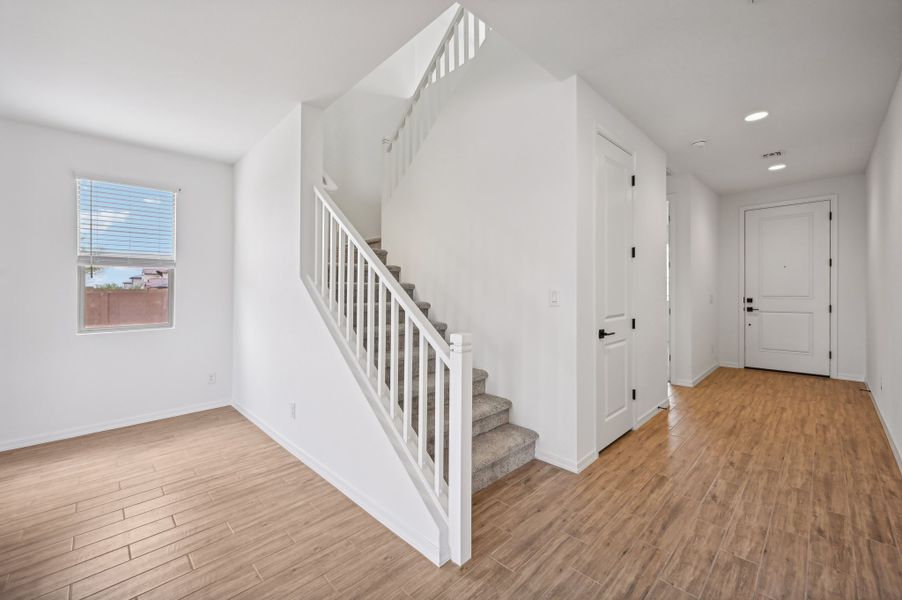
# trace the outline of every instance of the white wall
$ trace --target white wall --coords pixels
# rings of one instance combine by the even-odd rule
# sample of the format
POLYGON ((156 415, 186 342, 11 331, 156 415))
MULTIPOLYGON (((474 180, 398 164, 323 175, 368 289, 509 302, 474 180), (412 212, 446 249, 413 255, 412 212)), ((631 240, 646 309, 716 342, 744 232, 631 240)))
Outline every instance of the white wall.
POLYGON ((0 450, 75 435, 229 403, 231 395, 232 309, 232 168, 223 164, 62 131, 0 120, 0 175, 5 183, 0 205, 4 228, 0 243, 0 353, 0 450), (178 249, 174 315, 175 328, 169 329, 77 335, 76 203, 74 180, 75 174, 180 190, 177 209, 178 249), (208 374, 217 373, 216 384, 207 384, 208 374))
POLYGON ((739 275, 740 215, 741 207, 830 195, 837 195, 834 213, 838 232, 836 266, 838 299, 834 307, 838 322, 836 353, 837 369, 836 376, 843 379, 863 380, 865 373, 865 325, 867 268, 866 255, 865 182, 864 175, 849 175, 725 196, 721 199, 719 258, 719 281, 720 299, 718 325, 720 364, 727 366, 738 366, 740 341, 739 328, 739 312, 742 307, 739 275))
POLYGON ((384 148, 382 140, 393 135, 416 88, 457 10, 457 5, 453 5, 357 84, 323 111, 324 151, 324 168, 339 188, 330 194, 351 222, 365 238, 378 237, 381 231, 381 206, 384 148))
POLYGON ((376 418, 300 277, 300 247, 311 245, 301 237, 301 198, 311 196, 302 192, 302 143, 321 141, 303 131, 307 123, 299 106, 235 165, 235 245, 234 298, 235 373, 234 396, 236 406, 263 429, 392 530, 435 561, 439 561, 439 531, 376 418), (297 420, 290 419, 290 402, 297 404, 297 420))
POLYGON ((637 181, 633 207, 633 238, 638 253, 632 264, 632 311, 637 320, 637 329, 634 333, 634 386, 637 391, 634 413, 637 423, 642 423, 656 413, 659 405, 667 401, 667 377, 666 336, 667 318, 666 295, 666 251, 667 229, 666 163, 663 151, 643 132, 615 109, 579 77, 569 79, 576 86, 577 98, 578 185, 576 210, 578 312, 577 316, 578 436, 578 454, 581 467, 595 458, 595 350, 597 346, 594 291, 595 257, 594 226, 595 195, 594 188, 595 136, 599 130, 634 155, 637 181))
POLYGON ((869 162, 866 179, 867 193, 867 281, 868 297, 867 320, 867 380, 901 465, 899 451, 902 447, 902 346, 902 314, 899 307, 902 296, 902 171, 902 79, 900 79, 869 162))
POLYGON ((691 174, 673 175, 668 180, 668 189, 671 202, 671 217, 674 222, 671 244, 672 280, 672 306, 673 338, 671 352, 673 364, 673 384, 688 386, 696 385, 717 366, 717 268, 719 199, 713 191, 691 174))
POLYGON ((403 279, 416 283, 418 296, 432 303, 431 317, 449 322, 449 330, 473 332, 475 364, 489 371, 488 391, 512 399, 512 421, 538 431, 537 458, 577 471, 595 458, 595 409, 594 218, 594 135, 599 126, 636 155, 639 183, 635 205, 635 240, 640 253, 635 265, 634 310, 641 325, 636 335, 637 418, 648 418, 666 398, 665 293, 666 190, 664 153, 577 77, 558 81, 498 35, 493 35, 470 66, 397 190, 383 208, 383 242, 392 263, 401 264, 403 279), (559 291, 560 307, 548 307, 550 289, 559 291))
POLYGON ((402 280, 416 283, 416 297, 433 303, 429 315, 449 324, 449 332, 473 332, 474 364, 489 371, 488 391, 513 401, 511 420, 539 432, 538 456, 575 466, 576 395, 574 330, 576 319, 574 90, 572 84, 556 80, 496 34, 489 37, 474 60, 467 65, 456 90, 429 133, 411 167, 383 208, 383 247, 389 251, 389 262, 402 266, 402 280), (549 289, 559 289, 561 306, 549 308, 549 289))

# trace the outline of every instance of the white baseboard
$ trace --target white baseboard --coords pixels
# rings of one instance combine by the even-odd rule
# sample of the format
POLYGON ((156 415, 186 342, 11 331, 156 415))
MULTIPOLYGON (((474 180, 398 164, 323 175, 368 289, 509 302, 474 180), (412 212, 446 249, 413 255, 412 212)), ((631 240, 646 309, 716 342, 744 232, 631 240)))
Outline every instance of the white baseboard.
POLYGON ((740 368, 738 362, 730 361, 720 361, 719 365, 720 367, 733 368, 737 369, 740 368))
POLYGON ((720 364, 716 363, 699 375, 694 377, 692 383, 693 387, 701 383, 705 379, 712 373, 720 367, 720 364))
POLYGON ((726 366, 722 363, 715 363, 700 374, 692 378, 691 380, 687 379, 672 379, 671 384, 684 387, 694 387, 700 383, 716 370, 722 366, 726 366))
POLYGON ((409 529, 406 525, 373 499, 277 431, 245 407, 236 403, 232 405, 250 421, 280 445, 382 524, 439 567, 444 562, 440 550, 440 544, 409 529))
POLYGON ((57 441, 150 422, 231 405, 228 399, 200 404, 194 404, 177 408, 107 421, 96 424, 8 440, 0 441, 0 452, 57 441))
MULTIPOLYGON (((888 427, 873 391, 867 391, 883 428, 886 437, 888 441, 900 471, 902 471, 902 456, 888 427)), ((869 390, 875 389, 869 383, 865 382, 869 390)))
POLYGON ((643 425, 662 410, 658 404, 656 406, 638 418, 635 425, 633 429, 637 429, 643 425))
POLYGON ((866 378, 862 375, 856 374, 852 374, 838 373, 835 377, 835 379, 842 380, 857 382, 865 382, 866 378))
POLYGON ((535 458, 542 461, 562 469, 575 473, 579 473, 580 470, 578 462, 571 459, 565 458, 550 452, 544 450, 540 448, 536 448, 535 454, 535 458))
POLYGON ((580 459, 577 464, 577 472, 581 472, 598 459, 599 453, 597 450, 593 450, 580 459))

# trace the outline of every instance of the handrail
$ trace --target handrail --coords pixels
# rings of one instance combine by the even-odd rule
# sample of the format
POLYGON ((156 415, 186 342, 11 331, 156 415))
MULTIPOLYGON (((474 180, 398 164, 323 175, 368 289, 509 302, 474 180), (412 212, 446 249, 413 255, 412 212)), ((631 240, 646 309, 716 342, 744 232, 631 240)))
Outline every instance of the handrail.
POLYGON ((367 259, 374 270, 407 314, 415 321, 415 325, 422 331, 432 346, 437 350, 441 349, 441 357, 446 363, 450 361, 451 353, 449 344, 442 337, 416 304, 373 251, 367 242, 356 230, 328 193, 319 186, 314 185, 314 190, 317 197, 329 210, 338 223, 342 225, 351 235, 351 239, 355 246, 367 259))
POLYGON ((435 69, 437 62, 445 49, 445 45, 454 37, 456 30, 466 11, 462 5, 455 14, 440 42, 431 60, 427 63, 427 67, 407 105, 403 116, 398 126, 396 127, 394 135, 388 138, 388 150, 390 151, 391 145, 398 137, 400 132, 411 113, 415 103, 419 98, 421 92, 426 86, 430 77, 435 69))

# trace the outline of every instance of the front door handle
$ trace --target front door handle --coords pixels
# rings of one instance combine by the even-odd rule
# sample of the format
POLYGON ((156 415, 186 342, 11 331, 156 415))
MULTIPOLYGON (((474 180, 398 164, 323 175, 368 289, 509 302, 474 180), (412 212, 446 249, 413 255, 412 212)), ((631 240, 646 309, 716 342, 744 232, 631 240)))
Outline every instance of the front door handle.
POLYGON ((608 336, 614 335, 617 332, 606 332, 605 329, 600 329, 598 333, 598 335, 599 339, 603 339, 608 336))
POLYGON ((759 309, 752 307, 747 307, 746 310, 748 312, 755 312, 759 310, 759 309))

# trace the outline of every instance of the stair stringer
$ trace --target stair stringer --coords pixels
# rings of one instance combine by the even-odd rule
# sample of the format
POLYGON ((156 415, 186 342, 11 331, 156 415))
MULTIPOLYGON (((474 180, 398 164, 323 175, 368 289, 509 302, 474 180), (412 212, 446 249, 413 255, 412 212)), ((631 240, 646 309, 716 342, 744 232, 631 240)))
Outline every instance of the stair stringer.
POLYGON ((343 356, 362 393, 367 400, 373 413, 419 496, 421 501, 435 523, 439 533, 437 552, 433 552, 411 537, 400 523, 391 523, 377 515, 370 514, 436 564, 440 566, 450 559, 449 525, 439 500, 424 481, 412 457, 416 452, 415 441, 405 443, 397 434, 397 426, 385 412, 382 402, 372 391, 376 383, 376 378, 366 378, 366 363, 355 356, 342 333, 333 320, 333 315, 316 288, 315 284, 307 275, 302 280, 326 327, 343 356))

